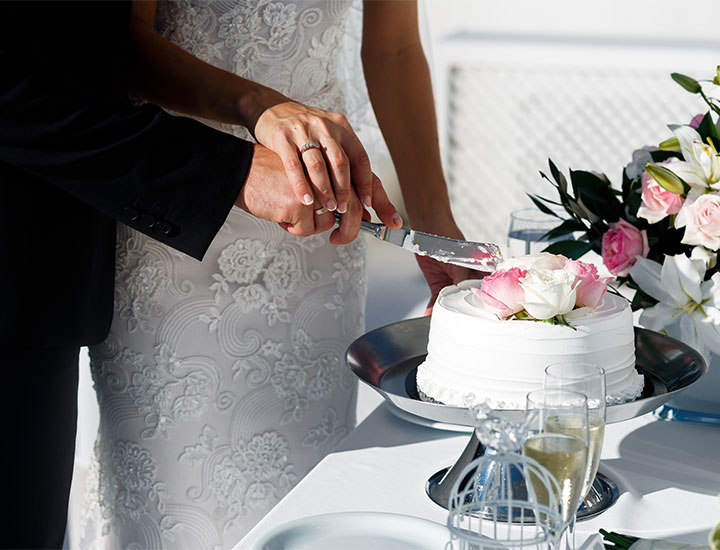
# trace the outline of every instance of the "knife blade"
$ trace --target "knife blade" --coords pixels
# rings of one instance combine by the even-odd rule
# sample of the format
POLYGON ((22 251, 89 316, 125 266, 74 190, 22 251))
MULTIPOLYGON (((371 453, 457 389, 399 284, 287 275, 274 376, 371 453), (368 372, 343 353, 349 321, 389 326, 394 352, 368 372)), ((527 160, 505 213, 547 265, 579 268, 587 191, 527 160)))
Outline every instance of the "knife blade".
MULTIPOLYGON (((398 229, 390 228, 382 224, 361 221, 361 230, 381 240, 400 247, 421 256, 427 256, 438 261, 457 265, 481 271, 494 271, 498 264, 503 259, 499 246, 493 243, 466 241, 431 234, 406 228, 398 229)), ((339 222, 341 215, 335 211, 335 219, 339 222)))

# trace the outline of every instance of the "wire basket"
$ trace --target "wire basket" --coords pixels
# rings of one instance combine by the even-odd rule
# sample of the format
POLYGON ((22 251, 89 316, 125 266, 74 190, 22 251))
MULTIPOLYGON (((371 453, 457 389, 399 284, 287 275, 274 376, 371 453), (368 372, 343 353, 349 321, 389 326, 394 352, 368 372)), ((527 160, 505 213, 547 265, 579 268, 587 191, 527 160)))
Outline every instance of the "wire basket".
POLYGON ((469 462, 457 477, 452 487, 448 504, 448 527, 461 550, 501 550, 518 549, 549 550, 555 548, 563 526, 560 504, 556 496, 560 494, 559 485, 549 471, 532 458, 519 455, 517 451, 526 436, 529 418, 519 424, 510 421, 483 404, 473 409, 478 437, 488 445, 486 454, 469 462))
POLYGON ((549 550, 555 548, 562 526, 560 506, 555 495, 560 494, 558 483, 547 470, 533 459, 512 453, 499 454, 477 458, 467 466, 453 487, 449 503, 448 527, 461 550, 485 550, 520 549, 549 550))

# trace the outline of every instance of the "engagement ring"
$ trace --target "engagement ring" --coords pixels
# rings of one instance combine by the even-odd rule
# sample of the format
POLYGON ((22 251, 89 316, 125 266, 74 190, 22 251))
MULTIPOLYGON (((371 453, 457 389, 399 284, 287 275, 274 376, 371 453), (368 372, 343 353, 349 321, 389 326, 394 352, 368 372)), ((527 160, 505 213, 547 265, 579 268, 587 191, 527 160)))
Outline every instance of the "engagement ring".
POLYGON ((315 142, 309 142, 305 144, 300 148, 300 154, 301 154, 310 149, 315 149, 322 150, 321 145, 315 142))

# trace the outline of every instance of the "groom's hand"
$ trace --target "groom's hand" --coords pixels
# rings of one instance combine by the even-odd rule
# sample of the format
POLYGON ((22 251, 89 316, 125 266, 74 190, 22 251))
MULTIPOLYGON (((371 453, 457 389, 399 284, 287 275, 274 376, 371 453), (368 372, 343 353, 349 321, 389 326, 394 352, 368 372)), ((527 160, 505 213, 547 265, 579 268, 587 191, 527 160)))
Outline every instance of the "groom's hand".
MULTIPOLYGON (((251 166, 242 189, 234 204, 259 218, 278 223, 291 234, 299 236, 307 236, 326 231, 334 225, 335 219, 332 211, 317 215, 314 210, 318 206, 306 205, 299 201, 292 185, 287 177, 285 169, 280 157, 261 144, 255 144, 251 166)), ((359 229, 359 219, 354 232, 348 231, 353 237, 343 241, 349 242, 356 236, 359 229)))

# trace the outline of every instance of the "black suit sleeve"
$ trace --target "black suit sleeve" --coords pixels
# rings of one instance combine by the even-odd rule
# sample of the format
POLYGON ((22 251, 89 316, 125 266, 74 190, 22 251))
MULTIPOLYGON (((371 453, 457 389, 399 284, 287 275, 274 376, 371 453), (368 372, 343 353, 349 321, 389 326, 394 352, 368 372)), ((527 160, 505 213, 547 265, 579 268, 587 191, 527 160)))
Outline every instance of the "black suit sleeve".
MULTIPOLYGON (((189 119, 171 116, 154 105, 131 106, 125 89, 131 60, 128 56, 127 37, 129 2, 25 2, 21 3, 0 3, 0 162, 29 176, 25 181, 38 180, 66 192, 105 215, 124 223, 200 260, 230 210, 244 183, 251 162, 253 145, 189 119)), ((5 209, 32 209, 32 205, 12 203, 12 193, 7 190, 8 182, 0 182, 5 209)))
MULTIPOLYGON (((253 145, 185 118, 171 116, 154 106, 135 107, 128 105, 121 109, 103 102, 80 106, 59 104, 52 95, 12 97, 15 89, 0 92, 0 161, 73 195, 101 212, 200 260, 226 217, 240 191, 250 165, 253 145)), ((27 206, 7 204, 10 208, 27 206)))

